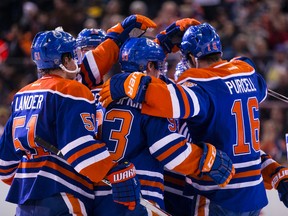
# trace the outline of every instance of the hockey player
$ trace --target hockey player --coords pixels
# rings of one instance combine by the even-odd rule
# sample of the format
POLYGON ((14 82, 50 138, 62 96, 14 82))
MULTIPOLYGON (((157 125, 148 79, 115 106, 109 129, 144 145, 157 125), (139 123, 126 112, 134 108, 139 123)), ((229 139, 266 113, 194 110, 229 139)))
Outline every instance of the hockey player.
MULTIPOLYGON (((206 23, 190 27, 185 33, 181 43, 181 52, 190 68, 180 75, 177 84, 171 84, 167 85, 156 80, 136 73, 128 76, 116 75, 109 80, 103 88, 101 96, 105 106, 115 99, 119 99, 125 95, 137 102, 145 101, 142 105, 142 113, 156 116, 186 119, 187 125, 195 143, 201 140, 212 143, 216 148, 225 151, 231 158, 236 169, 236 174, 226 188, 219 188, 214 182, 204 181, 190 177, 187 182, 191 185, 191 189, 194 193, 204 195, 210 199, 209 215, 259 215, 260 210, 268 203, 261 173, 261 164, 259 134, 259 103, 266 98, 267 90, 266 84, 262 77, 255 72, 254 68, 241 59, 234 59, 228 62, 221 59, 222 52, 220 38, 211 25, 206 23), (130 85, 132 80, 135 85, 130 85), (236 207, 233 203, 237 203, 236 207)), ((287 206, 287 168, 279 166, 276 170, 269 171, 272 175, 267 178, 269 183, 280 193, 282 202, 287 206)), ((168 44, 166 38, 157 37, 163 44, 171 50, 174 45, 170 39, 168 44)), ((262 170, 264 176, 269 168, 262 170)))
POLYGON ((95 140, 94 133, 95 108, 93 95, 85 86, 74 80, 79 69, 75 59, 76 40, 68 33, 58 28, 57 30, 40 32, 34 38, 31 49, 32 57, 42 75, 40 79, 24 87, 16 93, 12 105, 12 113, 7 123, 3 134, 0 140, 0 178, 6 183, 11 185, 6 200, 17 205, 16 215, 48 216, 57 215, 91 215, 94 201, 93 183, 99 182, 105 177, 111 181, 114 201, 133 209, 139 201, 139 193, 140 185, 136 176, 134 164, 129 163, 115 164, 112 159, 105 145, 102 141, 95 140), (52 154, 35 142, 35 136, 39 136, 61 151, 64 159, 52 154), (123 177, 121 182, 114 178, 119 175, 123 177), (122 188, 126 189, 126 195, 119 192, 122 188))
MULTIPOLYGON (((77 35, 76 42, 77 49, 81 50, 80 51, 80 55, 78 57, 78 64, 81 64, 84 57, 87 52, 94 49, 103 42, 105 41, 106 33, 104 30, 100 29, 92 29, 94 28, 89 29, 85 28, 77 35)), ((102 123, 105 110, 106 109, 100 105, 98 98, 99 100, 99 92, 101 89, 101 83, 98 85, 96 85, 92 87, 91 91, 95 98, 96 110, 96 135, 97 133, 98 127, 100 127, 102 123)), ((85 82, 84 76, 84 73, 80 72, 77 77, 77 80, 87 86, 89 85, 85 82)))
MULTIPOLYGON (((230 164, 230 159, 222 152, 217 150, 210 144, 199 142, 199 146, 188 143, 184 136, 177 133, 177 125, 175 120, 171 119, 154 117, 141 114, 141 104, 132 102, 130 98, 124 98, 111 104, 106 109, 102 126, 102 139, 106 144, 112 156, 113 160, 120 162, 123 160, 129 160, 135 165, 137 174, 141 184, 141 191, 143 198, 153 202, 164 209, 163 194, 164 184, 163 175, 164 168, 188 175, 208 177, 209 175, 217 185, 225 186, 233 174, 233 169, 230 164), (208 164, 207 171, 204 167, 208 164)), ((135 71, 141 71, 151 76, 158 77, 165 64, 165 54, 161 47, 152 40, 145 38, 129 38, 120 49, 119 60, 122 70, 127 73, 135 71)), ((123 207, 113 203, 110 192, 106 189, 99 186, 96 191, 96 202, 98 200, 99 209, 103 209, 103 213, 98 215, 122 215, 123 207)), ((148 212, 142 208, 137 208, 134 215, 148 215, 148 212)))
MULTIPOLYGON (((85 28, 77 35, 76 42, 78 58, 78 64, 81 65, 82 61, 85 56, 85 54, 89 51, 93 52, 94 49, 103 42, 105 41, 106 33, 105 31, 101 29, 97 29, 91 28, 89 29, 85 28)), ((77 77, 77 80, 87 86, 89 85, 85 82, 84 74, 83 73, 79 73, 77 77)), ((118 51, 118 47, 116 50, 118 51)), ((112 44, 116 45, 115 43, 112 44)))

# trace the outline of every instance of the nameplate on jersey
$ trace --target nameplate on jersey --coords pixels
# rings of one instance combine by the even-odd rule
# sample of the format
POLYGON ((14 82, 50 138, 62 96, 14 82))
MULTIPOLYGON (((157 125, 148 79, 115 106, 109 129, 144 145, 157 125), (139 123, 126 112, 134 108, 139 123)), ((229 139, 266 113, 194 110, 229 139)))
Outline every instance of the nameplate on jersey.
POLYGON ((43 99, 44 101, 44 97, 45 96, 36 94, 34 95, 23 95, 19 97, 16 97, 15 104, 15 110, 16 112, 19 111, 35 109, 40 109, 42 105, 43 99))
POLYGON ((125 97, 127 98, 122 98, 118 100, 116 104, 125 105, 135 108, 141 109, 142 108, 142 104, 141 103, 137 103, 133 102, 133 100, 129 98, 125 97))
POLYGON ((237 94, 253 92, 257 91, 257 90, 254 85, 251 79, 249 78, 241 78, 239 79, 235 79, 228 81, 225 82, 225 83, 227 86, 231 95, 235 93, 237 94))

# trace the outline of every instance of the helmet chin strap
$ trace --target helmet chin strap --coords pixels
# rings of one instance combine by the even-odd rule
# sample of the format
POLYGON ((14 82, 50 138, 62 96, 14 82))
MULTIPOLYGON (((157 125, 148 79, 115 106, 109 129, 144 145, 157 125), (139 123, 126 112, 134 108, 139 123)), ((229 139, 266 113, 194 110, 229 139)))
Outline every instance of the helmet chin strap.
POLYGON ((77 60, 74 60, 74 65, 75 63, 76 69, 74 70, 69 70, 62 64, 59 65, 60 68, 64 71, 68 73, 79 73, 80 72, 80 68, 78 67, 77 60))
POLYGON ((195 64, 196 62, 195 67, 198 68, 199 68, 199 65, 198 58, 195 58, 195 64))
POLYGON ((191 58, 188 59, 188 63, 191 69, 192 68, 198 68, 199 67, 198 58, 194 57, 190 52, 189 57, 191 58))

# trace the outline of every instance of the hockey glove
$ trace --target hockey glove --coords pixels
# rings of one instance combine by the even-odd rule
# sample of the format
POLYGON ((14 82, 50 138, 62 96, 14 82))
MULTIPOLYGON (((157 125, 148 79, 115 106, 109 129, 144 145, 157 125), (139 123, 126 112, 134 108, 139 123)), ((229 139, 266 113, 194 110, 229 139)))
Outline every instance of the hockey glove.
POLYGON ((214 180, 214 182, 218 184, 221 187, 225 187, 230 181, 232 177, 235 173, 235 170, 232 162, 225 152, 216 149, 213 145, 207 143, 201 143, 203 150, 203 155, 200 160, 199 168, 202 175, 207 175, 214 180))
POLYGON ((150 19, 149 18, 142 15, 130 15, 129 17, 125 18, 122 22, 117 24, 109 29, 108 29, 107 33, 106 38, 109 38, 115 41, 116 44, 120 47, 129 37, 129 33, 135 28, 142 29, 140 30, 145 30, 149 28, 156 28, 156 24, 150 19))
POLYGON ((124 162, 124 163, 118 165, 112 168, 109 172, 107 176, 107 178, 110 182, 112 186, 112 193, 114 202, 116 202, 125 206, 127 206, 129 210, 134 210, 136 205, 140 203, 140 190, 141 188, 140 183, 136 175, 136 172, 135 167, 132 163, 128 162, 124 162))
POLYGON ((151 77, 145 75, 145 74, 139 72, 135 72, 133 73, 123 73, 117 74, 113 76, 103 84, 102 90, 99 93, 100 97, 99 99, 102 104, 102 106, 106 108, 111 102, 127 96, 133 100, 133 102, 140 103, 144 101, 146 90, 148 85, 151 81, 151 77))
POLYGON ((284 203, 284 204, 288 209, 288 168, 281 166, 277 168, 275 173, 272 178, 272 182, 271 185, 276 189, 277 189, 280 200, 284 203))
POLYGON ((185 18, 175 22, 168 26, 165 30, 160 32, 160 34, 157 34, 156 37, 155 41, 162 47, 165 53, 168 53, 175 52, 179 51, 182 38, 187 28, 194 25, 198 25, 201 23, 195 19, 185 18))

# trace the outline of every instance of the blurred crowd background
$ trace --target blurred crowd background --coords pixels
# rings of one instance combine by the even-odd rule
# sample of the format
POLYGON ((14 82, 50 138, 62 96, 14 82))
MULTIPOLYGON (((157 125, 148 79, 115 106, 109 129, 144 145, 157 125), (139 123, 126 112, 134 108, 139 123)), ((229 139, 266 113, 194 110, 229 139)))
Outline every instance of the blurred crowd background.
MULTIPOLYGON (((51 30, 59 26, 76 37, 83 28, 101 28, 105 31, 131 14, 140 14, 145 15, 154 20, 158 26, 155 30, 148 32, 149 36, 153 37, 175 20, 186 17, 194 18, 202 22, 208 22, 216 28, 222 40, 223 52, 223 58, 228 60, 236 56, 242 55, 250 57, 256 64, 257 70, 266 79, 268 88, 288 97, 288 0, 177 0, 171 1, 155 0, 42 0, 0 0, 0 135, 2 134, 4 126, 10 114, 10 105, 14 95, 20 88, 37 79, 37 70, 31 59, 30 52, 31 43, 36 33, 40 31, 51 30)), ((266 101, 261 104, 261 144, 263 149, 279 162, 287 164, 287 154, 285 136, 288 131, 288 102, 281 101, 268 95, 266 101)), ((168 57, 168 76, 173 78, 174 69, 179 59, 179 55, 175 54, 168 57)), ((116 64, 111 71, 110 75, 120 71, 116 64)))

